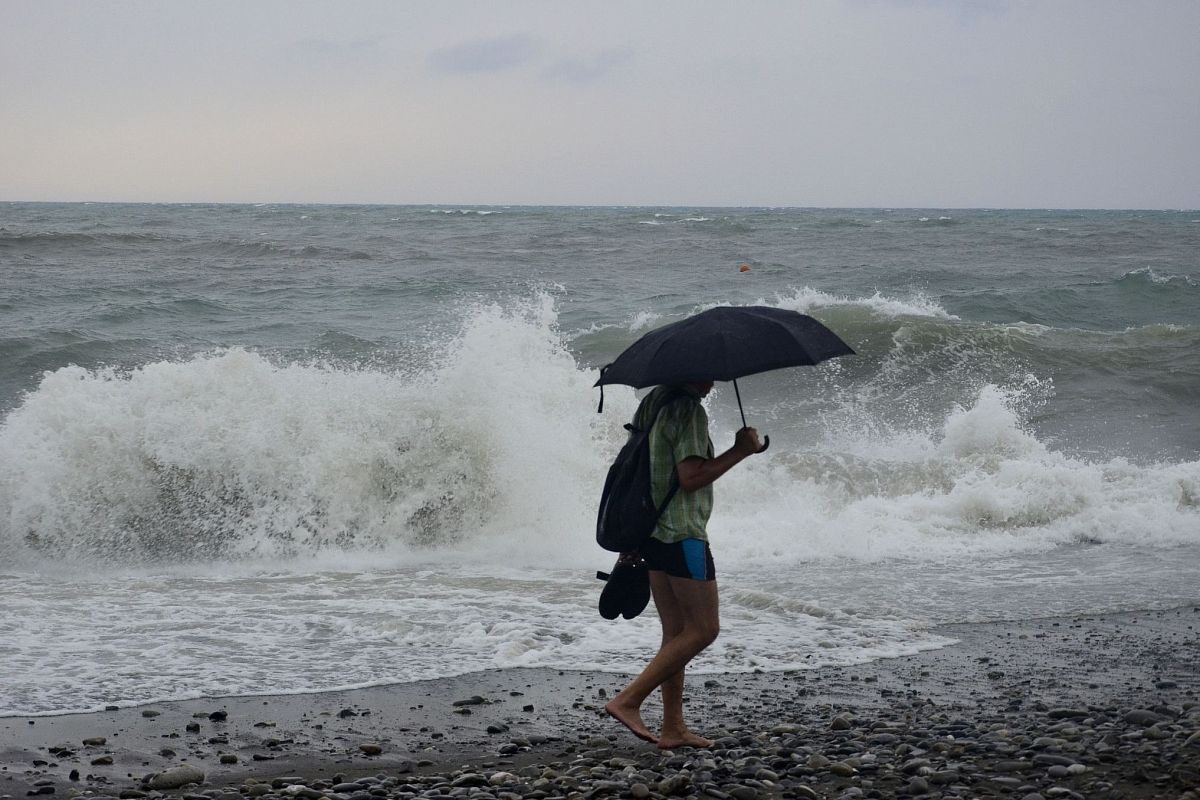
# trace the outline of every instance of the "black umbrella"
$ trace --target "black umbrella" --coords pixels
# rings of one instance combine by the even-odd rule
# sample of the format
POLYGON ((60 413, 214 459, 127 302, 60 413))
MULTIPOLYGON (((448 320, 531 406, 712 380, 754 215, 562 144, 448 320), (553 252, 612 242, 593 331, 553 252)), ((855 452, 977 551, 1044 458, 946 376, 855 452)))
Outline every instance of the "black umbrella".
MULTIPOLYGON (((746 424, 736 378, 790 366, 814 365, 830 358, 855 353, 839 337, 815 319, 797 312, 762 306, 723 306, 714 308, 649 332, 622 352, 613 362, 601 368, 601 375, 595 385, 621 384, 639 388, 656 385, 714 381, 733 381, 744 428, 746 424)), ((770 437, 764 437, 764 451, 770 437)))

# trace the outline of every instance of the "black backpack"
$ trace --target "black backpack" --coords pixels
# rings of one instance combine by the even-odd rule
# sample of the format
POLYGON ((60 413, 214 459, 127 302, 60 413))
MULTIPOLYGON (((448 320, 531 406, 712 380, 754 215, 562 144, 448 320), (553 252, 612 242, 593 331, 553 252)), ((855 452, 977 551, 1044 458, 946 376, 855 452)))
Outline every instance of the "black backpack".
MULTIPOLYGON (((629 423, 624 426, 631 433, 609 470, 604 486, 598 511, 596 535, 597 543, 606 550, 621 553, 638 550, 652 534, 661 515, 679 489, 678 476, 673 472, 669 489, 661 505, 655 505, 652 494, 649 438, 652 427, 665 406, 687 395, 682 392, 668 392, 657 399, 657 407, 652 410, 649 423, 642 430, 629 423)), ((642 415, 635 413, 635 421, 642 415)))

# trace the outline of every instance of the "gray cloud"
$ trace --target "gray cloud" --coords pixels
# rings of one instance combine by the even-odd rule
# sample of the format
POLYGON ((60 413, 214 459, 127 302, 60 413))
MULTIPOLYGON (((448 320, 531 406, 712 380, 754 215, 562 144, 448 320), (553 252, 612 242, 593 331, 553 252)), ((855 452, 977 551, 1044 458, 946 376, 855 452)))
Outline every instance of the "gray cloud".
POLYGON ((474 40, 436 50, 429 55, 428 63, 435 71, 447 73, 485 73, 506 71, 528 63, 541 51, 541 42, 531 35, 521 33, 505 36, 474 40))

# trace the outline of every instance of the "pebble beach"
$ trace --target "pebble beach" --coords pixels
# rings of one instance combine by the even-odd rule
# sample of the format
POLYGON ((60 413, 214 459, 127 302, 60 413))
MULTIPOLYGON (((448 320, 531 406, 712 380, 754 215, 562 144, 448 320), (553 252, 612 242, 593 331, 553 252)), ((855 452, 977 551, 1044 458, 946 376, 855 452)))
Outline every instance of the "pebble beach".
MULTIPOLYGON (((499 800, 608 797, 783 798, 1200 798, 1200 605, 1171 610, 943 626, 935 630, 958 643, 943 649, 858 666, 694 677, 688 683, 688 715, 695 729, 717 740, 710 750, 659 751, 602 716, 602 705, 627 679, 618 674, 537 669, 511 669, 347 692, 194 700, 84 714, 0 719, 0 800, 39 796, 139 799, 392 800, 422 797, 495 798, 499 800)), ((650 705, 644 714, 653 728, 659 708, 650 705)))

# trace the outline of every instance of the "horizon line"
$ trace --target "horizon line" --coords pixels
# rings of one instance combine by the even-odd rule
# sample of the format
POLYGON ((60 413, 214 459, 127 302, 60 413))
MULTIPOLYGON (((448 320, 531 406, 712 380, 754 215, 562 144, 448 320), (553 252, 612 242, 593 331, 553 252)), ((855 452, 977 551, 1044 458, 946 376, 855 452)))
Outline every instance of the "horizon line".
POLYGON ((1150 211, 1184 213, 1200 211, 1200 207, 1076 206, 964 206, 942 205, 788 205, 771 204, 745 205, 614 203, 490 203, 432 202, 399 202, 271 201, 242 201, 66 200, 18 200, 0 199, 1 204, 46 205, 135 205, 158 206, 218 206, 375 207, 501 208, 610 209, 753 209, 776 210, 867 210, 878 211, 901 210, 990 211, 1150 211))

